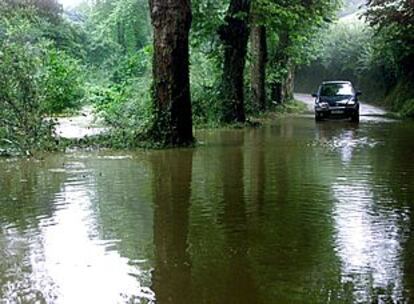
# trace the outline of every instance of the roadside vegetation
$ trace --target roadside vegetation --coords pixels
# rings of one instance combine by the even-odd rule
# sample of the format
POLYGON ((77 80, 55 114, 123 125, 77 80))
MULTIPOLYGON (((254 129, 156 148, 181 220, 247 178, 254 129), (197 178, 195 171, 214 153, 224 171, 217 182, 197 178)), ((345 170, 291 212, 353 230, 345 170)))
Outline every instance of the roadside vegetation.
POLYGON ((373 88, 373 94, 382 91, 384 96, 395 94, 399 98, 391 98, 390 106, 410 116, 414 112, 412 86, 408 85, 412 80, 412 23, 407 28, 405 20, 413 17, 408 1, 402 1, 402 19, 394 14, 380 13, 384 5, 370 0, 366 13, 367 23, 357 22, 351 26, 334 22, 342 5, 342 1, 209 0, 177 1, 170 6, 159 0, 107 0, 92 2, 87 1, 75 9, 65 10, 56 0, 5 0, 0 3, 0 144, 0 150, 29 154, 36 150, 54 150, 60 145, 53 133, 56 115, 79 110, 83 105, 91 104, 110 128, 110 133, 98 139, 107 146, 132 147, 143 145, 165 146, 188 145, 194 141, 193 127, 216 127, 231 124, 242 124, 261 113, 301 111, 301 107, 292 102, 295 76, 307 75, 312 71, 328 76, 330 71, 340 71, 341 75, 373 88))
POLYGON ((414 90, 412 85, 414 78, 414 48, 414 8, 409 1, 368 1, 367 6, 363 5, 366 1, 349 1, 346 10, 353 13, 345 16, 320 33, 324 42, 321 46, 319 54, 309 65, 302 66, 297 73, 296 86, 299 91, 306 92, 312 92, 322 80, 333 79, 350 79, 363 93, 363 100, 381 105, 394 112, 398 113, 403 117, 414 117, 414 90))

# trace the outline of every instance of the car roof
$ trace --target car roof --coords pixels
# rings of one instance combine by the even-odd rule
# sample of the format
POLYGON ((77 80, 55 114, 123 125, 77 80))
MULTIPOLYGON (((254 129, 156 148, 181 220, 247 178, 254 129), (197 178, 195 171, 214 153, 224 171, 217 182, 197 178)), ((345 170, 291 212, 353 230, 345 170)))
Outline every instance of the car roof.
POLYGON ((353 84, 349 81, 326 81, 322 82, 322 85, 327 84, 351 84, 351 85, 353 84))

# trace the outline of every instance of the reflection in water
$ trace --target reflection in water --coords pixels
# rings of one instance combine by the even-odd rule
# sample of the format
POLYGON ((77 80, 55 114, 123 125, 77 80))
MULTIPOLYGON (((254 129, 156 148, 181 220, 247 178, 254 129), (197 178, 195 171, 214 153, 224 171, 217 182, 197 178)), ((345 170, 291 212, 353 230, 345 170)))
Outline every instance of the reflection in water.
POLYGON ((66 170, 52 170, 67 177, 54 199, 47 202, 51 208, 56 208, 52 214, 38 216, 36 227, 28 229, 22 234, 14 227, 3 230, 0 247, 7 263, 3 264, 3 258, 0 269, 1 298, 7 299, 12 303, 112 303, 125 302, 131 299, 153 299, 153 294, 148 288, 144 288, 136 278, 140 273, 140 269, 135 266, 130 266, 129 259, 120 256, 118 252, 114 250, 117 240, 98 240, 98 235, 94 205, 96 201, 95 192, 95 182, 92 171, 85 168, 84 162, 71 162, 64 165, 66 170))
POLYGON ((358 133, 359 125, 349 124, 351 125, 344 125, 344 128, 340 128, 336 125, 331 122, 327 122, 326 124, 317 124, 317 130, 316 139, 318 144, 326 147, 333 151, 339 151, 341 159, 344 164, 348 164, 351 162, 353 155, 357 149, 361 149, 365 147, 373 148, 376 144, 374 141, 365 136, 360 136, 358 133))
POLYGON ((157 303, 195 303, 192 301, 191 280, 191 264, 188 251, 189 213, 191 191, 192 169, 192 164, 193 150, 168 150, 156 153, 152 159, 153 179, 154 215, 154 234, 155 256, 152 287, 156 295, 157 303))
POLYGON ((369 302, 383 300, 397 302, 403 300, 403 264, 401 260, 402 249, 402 240, 401 235, 404 226, 408 224, 408 214, 400 214, 397 210, 381 208, 375 198, 374 192, 370 183, 366 181, 350 182, 343 178, 339 178, 332 185, 333 194, 336 202, 333 210, 336 232, 336 242, 337 252, 342 261, 342 278, 343 284, 352 284, 355 298, 358 302, 369 302))
POLYGON ((67 182, 63 187, 57 199, 63 201, 66 207, 56 212, 53 218, 42 223, 42 231, 44 251, 44 263, 37 263, 33 265, 34 271, 47 272, 53 279, 56 290, 56 303, 114 303, 132 298, 152 298, 151 292, 141 287, 136 278, 140 273, 139 268, 128 265, 128 259, 120 256, 118 252, 111 249, 117 241, 113 240, 100 240, 96 238, 95 215, 91 207, 94 199, 94 183, 75 183, 67 182))
POLYGON ((0 161, 0 303, 294 303, 376 303, 409 302, 414 296, 414 225, 412 219, 414 191, 414 163, 407 161, 413 158, 414 123, 360 123, 359 128, 343 122, 328 122, 316 125, 312 118, 286 118, 259 129, 208 131, 199 136, 206 143, 193 149, 127 152, 125 156, 114 152, 81 153, 47 156, 44 161, 0 161))
POLYGON ((250 264, 248 257, 249 245, 247 216, 246 209, 244 179, 244 170, 243 139, 244 134, 240 134, 239 142, 234 146, 227 149, 220 155, 221 167, 221 183, 223 191, 223 201, 224 207, 218 221, 222 223, 227 247, 226 250, 227 268, 223 269, 224 283, 226 287, 224 298, 219 302, 224 303, 258 303, 257 287, 251 273, 250 264))
POLYGON ((248 133, 249 137, 249 141, 251 142, 251 152, 248 159, 251 161, 247 163, 247 169, 251 175, 250 181, 251 201, 252 207, 258 215, 262 215, 264 204, 265 199, 266 177, 266 169, 264 145, 264 139, 263 132, 258 132, 254 131, 248 133))

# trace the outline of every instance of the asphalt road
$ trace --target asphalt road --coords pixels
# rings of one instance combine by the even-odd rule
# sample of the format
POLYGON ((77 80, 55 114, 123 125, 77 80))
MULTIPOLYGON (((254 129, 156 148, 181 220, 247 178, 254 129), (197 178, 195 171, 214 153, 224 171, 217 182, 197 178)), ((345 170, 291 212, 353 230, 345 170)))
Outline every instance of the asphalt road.
MULTIPOLYGON (((372 117, 379 116, 384 116, 386 113, 386 111, 378 107, 361 102, 360 115, 363 116, 374 116, 372 117)), ((314 113, 314 106, 315 98, 310 95, 306 94, 300 94, 298 93, 294 95, 295 99, 303 102, 307 105, 310 112, 314 113)))

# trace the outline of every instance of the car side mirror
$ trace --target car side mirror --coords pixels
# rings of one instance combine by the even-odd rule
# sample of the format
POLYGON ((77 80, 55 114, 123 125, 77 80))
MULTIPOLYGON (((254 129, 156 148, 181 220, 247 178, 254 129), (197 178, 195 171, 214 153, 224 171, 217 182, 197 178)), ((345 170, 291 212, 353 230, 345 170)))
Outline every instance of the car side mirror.
POLYGON ((317 98, 318 96, 318 94, 317 93, 313 93, 312 96, 312 97, 317 98))
POLYGON ((361 91, 357 91, 356 94, 356 96, 361 96, 362 94, 362 92, 361 91))

